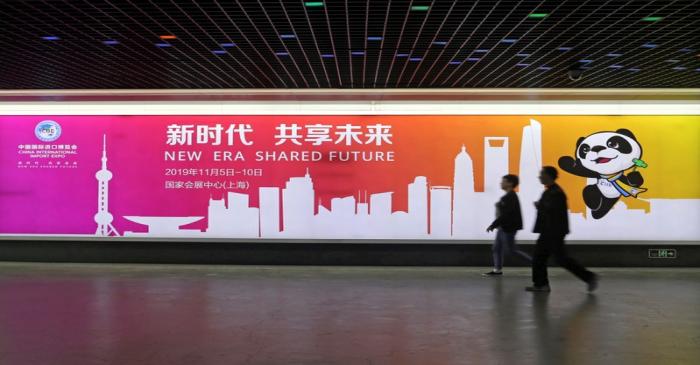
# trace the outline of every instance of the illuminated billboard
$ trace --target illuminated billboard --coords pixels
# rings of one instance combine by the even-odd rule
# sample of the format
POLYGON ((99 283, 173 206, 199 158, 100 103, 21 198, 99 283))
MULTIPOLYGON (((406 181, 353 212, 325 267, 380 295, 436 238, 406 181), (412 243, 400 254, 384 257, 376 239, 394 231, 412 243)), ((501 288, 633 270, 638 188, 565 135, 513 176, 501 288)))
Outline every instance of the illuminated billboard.
POLYGON ((533 238, 534 206, 543 189, 536 176, 543 165, 557 166, 561 172, 559 182, 569 197, 571 239, 591 241, 700 240, 700 199, 700 116, 426 115, 154 115, 76 116, 0 116, 0 234, 7 236, 45 236, 154 237, 201 239, 353 239, 490 240, 493 235, 484 231, 494 217, 494 204, 502 194, 498 186, 502 176, 509 173, 520 175, 519 194, 526 228, 518 237, 533 238))

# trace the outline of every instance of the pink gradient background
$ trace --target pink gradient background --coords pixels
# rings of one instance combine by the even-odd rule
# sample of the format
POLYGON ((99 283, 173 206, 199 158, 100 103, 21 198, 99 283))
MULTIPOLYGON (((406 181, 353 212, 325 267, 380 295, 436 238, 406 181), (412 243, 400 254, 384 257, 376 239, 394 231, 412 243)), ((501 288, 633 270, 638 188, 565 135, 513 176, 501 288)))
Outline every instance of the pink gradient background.
MULTIPOLYGON (((0 116, 3 131, 0 140, 0 234, 94 234, 96 226, 92 216, 96 213, 98 191, 95 176, 101 165, 102 134, 107 134, 108 169, 115 175, 109 185, 109 210, 115 218, 113 223, 118 231, 143 231, 145 227, 125 220, 122 216, 206 216, 209 196, 220 199, 226 190, 208 189, 173 190, 164 188, 165 180, 209 180, 205 177, 165 176, 165 168, 264 168, 264 177, 243 177, 238 175, 230 180, 249 180, 250 190, 233 190, 250 194, 251 206, 257 206, 258 186, 282 187, 290 176, 303 176, 306 168, 310 168, 317 200, 329 207, 331 198, 356 194, 359 189, 367 190, 369 194, 382 191, 397 191, 394 209, 406 209, 405 190, 415 175, 420 175, 423 163, 405 164, 385 162, 254 162, 254 150, 317 150, 365 150, 384 151, 416 148, 408 133, 403 136, 397 123, 385 121, 386 117, 366 116, 169 116, 0 116), (394 145, 372 146, 327 144, 313 147, 309 142, 299 147, 290 143, 275 147, 275 127, 282 123, 311 124, 315 123, 367 125, 380 122, 393 125, 394 145), (57 141, 45 144, 78 144, 78 169, 17 169, 17 144, 42 144, 34 135, 35 124, 48 118, 61 124, 62 134, 57 141), (168 124, 221 124, 226 128, 229 123, 250 123, 254 130, 247 137, 255 142, 252 146, 236 145, 228 147, 222 134, 222 145, 167 146, 166 133, 168 124), (164 162, 165 150, 204 151, 201 162, 164 162), (239 150, 246 154, 247 162, 214 162, 210 156, 213 150, 239 150)), ((445 161, 450 166, 459 148, 457 144, 445 161)), ((206 228, 206 220, 184 228, 206 228)), ((441 184, 451 184, 451 166, 447 176, 441 184)))
MULTIPOLYGON (((264 177, 235 177, 230 180, 248 180, 251 189, 233 191, 250 194, 250 205, 258 207, 258 188, 262 186, 282 187, 290 177, 301 176, 309 168, 318 202, 329 208, 331 198, 367 193, 392 192, 394 211, 407 209, 407 185, 417 176, 426 176, 430 185, 453 185, 454 157, 464 143, 473 161, 476 191, 483 191, 484 136, 509 137, 509 172, 518 174, 522 130, 533 117, 543 124, 543 164, 556 165, 559 156, 572 154, 577 138, 599 130, 613 130, 620 127, 632 128, 646 146, 645 158, 654 168, 645 174, 649 189, 648 198, 697 198, 697 186, 669 181, 653 174, 667 166, 672 170, 678 156, 685 156, 685 165, 697 143, 693 140, 697 116, 541 116, 513 115, 365 115, 343 116, 305 115, 224 116, 220 115, 112 116, 0 116, 0 234, 95 234, 96 226, 93 217, 97 210, 98 189, 95 174, 99 169, 103 134, 107 134, 108 168, 114 175, 109 186, 109 210, 115 218, 114 225, 119 232, 130 231, 143 232, 146 227, 125 220, 122 216, 206 216, 209 196, 220 199, 226 190, 210 189, 165 189, 166 180, 209 180, 204 177, 165 176, 165 168, 235 168, 263 168, 264 177), (325 144, 313 147, 309 142, 297 147, 289 142, 275 147, 275 127, 283 123, 343 125, 347 123, 364 126, 380 123, 392 126, 392 144, 379 146, 325 144), (35 125, 48 118, 61 124, 62 134, 53 144, 78 144, 78 169, 21 169, 17 167, 19 144, 42 144, 34 134, 35 125), (207 145, 167 146, 167 126, 174 123, 200 125, 249 123, 255 130, 248 135, 254 145, 215 146, 207 145), (326 151, 330 150, 395 151, 395 162, 255 162, 253 153, 258 150, 289 151, 295 150, 326 151), (165 150, 203 151, 202 162, 164 162, 165 150), (246 162, 214 162, 211 157, 214 150, 240 150, 248 157, 246 162), (673 132, 687 142, 667 146, 673 132), (663 118, 665 129, 658 130, 658 118, 663 118), (663 147, 664 154, 648 153, 663 147)), ((586 185, 585 179, 564 173, 560 182, 566 190, 579 191, 586 185)), ((574 213, 586 211, 579 193, 571 193, 570 207, 574 213)), ((635 199, 625 201, 631 209, 643 209, 642 202, 635 199)), ((184 228, 203 229, 207 225, 206 219, 184 228)), ((692 181, 695 170, 687 170, 688 181, 692 181)), ((484 210, 492 215, 492 205, 484 210)))

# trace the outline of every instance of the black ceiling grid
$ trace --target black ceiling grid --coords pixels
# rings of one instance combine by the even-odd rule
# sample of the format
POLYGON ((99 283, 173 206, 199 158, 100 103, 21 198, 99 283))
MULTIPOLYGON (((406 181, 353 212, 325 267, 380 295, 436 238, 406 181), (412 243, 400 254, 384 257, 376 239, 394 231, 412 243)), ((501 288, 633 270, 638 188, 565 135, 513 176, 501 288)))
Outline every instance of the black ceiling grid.
POLYGON ((438 55, 433 55, 433 60, 418 82, 418 87, 422 87, 426 81, 433 83, 435 78, 432 72, 440 63, 439 72, 442 73, 448 67, 461 64, 464 60, 471 52, 467 52, 463 47, 467 41, 458 42, 460 32, 471 16, 476 9, 479 2, 476 2, 465 6, 457 6, 453 8, 454 12, 449 12, 448 18, 451 20, 447 22, 448 27, 438 34, 446 43, 439 51, 438 55), (441 62, 434 62, 437 60, 444 60, 441 62))
MULTIPOLYGON (((518 68, 531 67, 530 58, 529 53, 524 53, 522 46, 518 44, 522 39, 530 39, 528 35, 532 32, 533 34, 540 30, 540 26, 546 26, 544 22, 534 21, 528 17, 530 10, 525 9, 528 13, 524 14, 521 18, 520 22, 512 27, 512 32, 502 36, 502 40, 518 40, 514 43, 504 43, 501 51, 507 55, 504 57, 492 57, 488 63, 483 63, 472 72, 470 73, 470 77, 465 79, 467 74, 461 76, 454 81, 451 86, 455 87, 456 85, 467 84, 473 85, 478 80, 483 82, 492 79, 490 76, 497 72, 515 72, 518 68), (521 53, 507 52, 514 47, 521 53), (503 70, 503 66, 508 66, 508 71, 503 70)), ((571 9, 567 9, 563 7, 564 3, 560 2, 554 6, 542 7, 535 10, 539 13, 546 13, 551 20, 547 25, 555 27, 561 23, 563 18, 558 16, 557 11, 564 11, 570 12, 571 9)), ((530 48, 534 48, 535 44, 536 38, 530 44, 530 48)), ((488 56, 491 52, 487 52, 484 56, 488 56)), ((542 67, 551 67, 546 65, 541 66, 542 67)))
MULTIPOLYGON (((692 39, 688 39, 686 33, 697 29, 700 25, 697 21, 697 15, 689 12, 687 7, 675 13, 680 17, 682 25, 672 28, 668 26, 662 27, 656 30, 650 31, 645 34, 646 42, 636 43, 634 38, 630 39, 630 43, 618 42, 621 46, 631 45, 634 51, 639 52, 636 58, 620 59, 619 63, 629 62, 626 64, 639 69, 639 77, 629 79, 623 72, 612 76, 607 75, 605 66, 610 67, 616 63, 609 58, 585 78, 587 82, 594 83, 598 80, 605 79, 613 85, 630 82, 633 87, 651 83, 664 87, 673 87, 674 79, 691 77, 694 73, 679 72, 675 68, 680 67, 686 70, 694 71, 689 66, 697 63, 700 58, 690 50, 698 48, 685 46, 695 41, 692 39), (648 44, 666 45, 665 47, 647 48, 641 47, 648 44), (661 69, 665 72, 655 72, 661 69)), ((697 64, 694 70, 697 71, 697 64)))
MULTIPOLYGON (((53 52, 62 52, 65 53, 65 57, 70 63, 62 64, 74 73, 73 67, 81 67, 88 70, 90 65, 80 62, 81 57, 95 58, 99 61, 103 61, 107 66, 100 75, 94 75, 99 81, 108 84, 116 82, 129 64, 138 64, 140 68, 131 70, 135 74, 149 82, 158 82, 159 78, 165 76, 159 68, 154 68, 147 62, 139 62, 144 60, 135 59, 135 55, 127 53, 120 49, 114 49, 131 62, 123 62, 118 58, 104 53, 101 49, 101 40, 110 38, 98 28, 94 28, 90 21, 82 22, 70 13, 61 11, 61 13, 48 12, 35 2, 24 2, 28 10, 20 15, 29 18, 34 21, 23 29, 15 29, 3 34, 6 36, 20 34, 31 36, 37 32, 45 31, 42 27, 42 19, 48 19, 55 20, 48 26, 55 27, 57 22, 66 19, 71 20, 64 25, 66 29, 79 34, 94 34, 90 39, 77 38, 78 45, 83 48, 80 53, 74 53, 74 49, 60 42, 52 42, 43 46, 53 47, 53 51, 43 53, 43 60, 51 57, 53 52)), ((132 79, 120 80, 134 86, 132 79)), ((46 72, 56 68, 45 67, 46 72)), ((5 14, 10 19, 13 15, 5 14)), ((54 27, 51 31, 59 31, 54 27)))
MULTIPOLYGON (((212 43, 220 45, 222 39, 226 42, 231 42, 231 40, 219 26, 217 22, 211 21, 208 12, 203 10, 197 3, 193 3, 194 6, 184 8, 174 3, 178 10, 187 17, 188 21, 196 26, 196 30, 200 31, 205 42, 208 40, 212 43), (213 26, 205 28, 189 14, 193 14, 199 10, 209 20, 213 26)), ((234 73, 233 77, 235 82, 240 84, 239 80, 255 85, 247 76, 243 76, 240 71, 245 71, 251 76, 256 79, 258 85, 262 81, 257 77, 265 75, 253 73, 238 60, 233 58, 237 65, 231 65, 225 62, 228 67, 229 73, 234 73)), ((182 28, 188 35, 192 35, 186 28, 180 25, 180 22, 175 20, 176 24, 182 28)), ((168 18, 172 19, 166 11, 159 7, 158 10, 165 14, 168 18)), ((199 40, 199 37, 194 37, 201 46, 207 47, 199 40)), ((211 51, 225 51, 217 47, 211 51)))
MULTIPOLYGON (((668 23, 648 24, 640 28, 637 23, 631 22, 626 18, 621 19, 600 34, 595 42, 587 42, 586 47, 579 50, 584 57, 595 61, 589 64, 590 70, 586 71, 587 75, 584 81, 589 83, 594 82, 591 74, 597 74, 613 65, 622 67, 616 70, 627 70, 628 72, 618 72, 608 76, 613 78, 630 73, 629 69, 640 70, 635 72, 640 72, 649 67, 644 68, 640 67, 649 55, 649 49, 642 47, 646 43, 675 46, 683 43, 687 33, 694 29, 688 28, 693 26, 697 27, 700 24, 693 24, 692 7, 689 3, 686 7, 675 8, 669 5, 659 10, 666 14, 679 20, 678 24, 672 28, 668 23)), ((556 82, 556 73, 542 78, 535 85, 547 84, 556 82)), ((566 71, 566 62, 554 66, 561 66, 566 71)), ((641 76, 648 75, 645 71, 641 76)), ((662 64, 667 60, 661 59, 662 64)), ((568 61, 569 65, 575 61, 568 61)))
POLYGON ((431 37, 428 44, 439 46, 438 49, 428 48, 419 63, 414 69, 407 84, 413 85, 414 80, 421 68, 429 64, 435 64, 434 60, 440 57, 432 52, 430 51, 444 50, 452 38, 454 33, 447 34, 447 30, 449 30, 451 25, 448 21, 456 8, 457 2, 452 2, 436 29, 434 33, 427 35, 431 37), (424 63, 427 58, 434 61, 424 63))
MULTIPOLYGON (((41 77, 53 85, 59 85, 74 72, 89 72, 89 68, 85 65, 76 61, 80 58, 69 49, 60 44, 33 44, 30 49, 14 41, 22 37, 23 33, 31 30, 33 25, 29 24, 26 29, 7 29, 13 32, 0 32, 0 40, 3 44, 3 56, 0 68, 4 77, 14 80, 21 80, 41 77), (68 61, 55 67, 47 67, 49 63, 54 61, 52 56, 58 54, 68 61), (34 62, 23 65, 23 59, 29 51, 36 54, 34 62)), ((101 74, 96 76, 107 88, 112 84, 110 79, 101 74)), ((15 15, 7 11, 3 16, 5 20, 12 20, 15 15)), ((86 54, 90 51, 83 50, 80 54, 86 54)))
MULTIPOLYGON (((406 7, 402 8, 395 7, 395 9, 387 8, 388 15, 384 17, 387 21, 387 28, 394 30, 389 32, 384 31, 384 24, 379 17, 372 16, 368 18, 372 25, 367 35, 367 41, 372 37, 378 37, 380 28, 384 34, 381 44, 374 41, 368 43, 374 47, 368 47, 368 58, 380 65, 388 65, 388 70, 385 66, 383 73, 384 83, 383 87, 387 87, 395 71, 402 62, 408 62, 408 58, 418 54, 422 51, 417 49, 412 49, 402 43, 404 37, 408 31, 408 24, 412 19, 415 27, 424 16, 423 14, 412 17, 410 13, 410 9, 413 5, 413 0, 406 7), (379 52, 378 47, 382 47, 381 54, 383 58, 375 57, 379 52)), ((377 1, 375 6, 384 5, 377 1)), ((372 87, 377 87, 377 84, 368 84, 372 87)))
POLYGON ((569 31, 582 28, 602 30, 606 30, 616 25, 614 14, 615 9, 631 4, 636 0, 619 1, 615 0, 608 0, 595 6, 582 2, 575 8, 566 10, 567 13, 582 11, 590 16, 577 18, 567 17, 559 17, 555 22, 553 18, 547 29, 556 32, 555 36, 544 38, 535 37, 518 53, 511 56, 516 58, 520 55, 525 54, 529 56, 520 59, 510 70, 507 77, 501 78, 494 78, 484 77, 485 86, 489 87, 497 83, 505 83, 514 78, 519 81, 528 77, 535 78, 539 76, 546 76, 539 67, 551 67, 555 70, 552 74, 566 72, 571 66, 576 65, 583 67, 591 67, 588 63, 580 63, 581 60, 586 60, 591 57, 584 52, 582 46, 587 38, 591 34, 569 31), (563 64, 554 64, 563 60, 563 64), (517 64, 531 65, 524 67, 517 64))
POLYGON ((0 50, 0 89, 178 89, 273 88, 700 88, 700 7, 695 0, 504 0, 436 1, 412 0, 336 0, 328 1, 272 0, 0 0, 0 50), (578 81, 569 80, 566 72, 573 66, 584 68, 584 77, 578 81))
POLYGON ((486 52, 475 54, 471 57, 480 59, 475 62, 465 62, 447 76, 446 81, 451 80, 456 76, 455 81, 450 81, 449 86, 454 88, 468 74, 477 72, 484 67, 485 60, 488 59, 492 52, 498 52, 497 50, 507 51, 518 43, 527 33, 520 35, 518 29, 527 18, 530 11, 527 1, 521 0, 518 3, 511 7, 507 14, 496 24, 482 24, 478 29, 477 38, 482 40, 473 48, 484 50, 486 52), (512 24, 508 27, 503 26, 508 19, 519 19, 518 23, 512 24), (526 7, 522 6, 525 1, 526 7), (519 14, 519 16, 512 16, 515 14, 519 14), (508 33, 503 32, 510 29, 508 33), (493 42, 494 38, 498 42, 493 42))

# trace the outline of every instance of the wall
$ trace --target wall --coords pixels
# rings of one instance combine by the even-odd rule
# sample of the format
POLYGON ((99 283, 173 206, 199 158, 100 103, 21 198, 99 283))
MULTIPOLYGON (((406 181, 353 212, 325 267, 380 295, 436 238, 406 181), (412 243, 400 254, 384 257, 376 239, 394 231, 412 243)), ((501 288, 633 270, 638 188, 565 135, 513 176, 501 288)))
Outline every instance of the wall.
MULTIPOLYGON (((46 103, 38 102, 0 103, 0 115, 233 115, 268 115, 273 114, 296 115, 517 115, 525 116, 532 115, 598 115, 700 115, 700 107, 697 103, 673 101, 640 102, 630 101, 548 101, 526 102, 491 101, 487 103, 467 101, 453 102, 387 101, 324 101, 286 102, 282 101, 212 102, 59 102, 46 103)), ((317 257, 319 263, 362 263, 361 257, 367 257, 367 263, 387 263, 385 259, 376 260, 362 253, 367 251, 406 252, 402 250, 413 250, 428 258, 424 260, 407 258, 405 264, 458 264, 465 263, 480 264, 479 260, 469 259, 470 254, 459 263, 440 255, 457 247, 447 242, 429 244, 436 245, 434 250, 419 241, 404 241, 387 246, 378 241, 373 249, 365 245, 356 249, 358 255, 338 254, 352 248, 337 245, 323 246, 320 242, 302 245, 298 242, 283 240, 277 254, 282 254, 286 249, 301 253, 304 249, 315 250, 317 254, 309 253, 310 257, 317 257), (317 252, 327 252, 342 259, 327 260, 328 256, 317 252), (429 259, 431 251, 436 253, 435 262, 429 259), (404 243, 413 245, 413 249, 402 248, 404 243)), ((611 251, 628 249, 619 248, 619 243, 635 247, 641 243, 653 247, 666 247, 682 245, 697 245, 699 238, 678 242, 625 240, 621 242, 581 241, 572 241, 572 246, 589 245, 586 249, 596 261, 610 263, 611 251), (592 247, 599 247, 606 244, 606 253, 596 254, 597 250, 590 251, 592 247)), ((53 247, 48 257, 58 258, 67 253, 76 260, 99 260, 100 244, 81 242, 80 246, 60 240, 53 247), (76 252, 76 247, 82 247, 93 253, 87 259, 76 252), (56 250, 64 252, 58 255, 56 250)), ((37 241, 21 241, 24 248, 20 250, 12 237, 6 236, 4 244, 10 244, 19 256, 3 256, 8 259, 24 259, 31 258, 32 247, 37 241)), ((125 255, 138 261, 139 241, 121 240, 118 245, 123 245, 125 255)), ((639 247, 633 257, 637 265, 649 262, 652 266, 661 261, 649 261, 645 256, 647 247, 639 247)), ((683 255, 683 259, 663 260, 664 264, 676 264, 689 265, 688 256, 683 255)), ((201 255, 208 256, 222 247, 212 250, 214 245, 198 245, 202 250, 201 255)), ((480 246, 491 242, 485 240, 472 242, 480 257, 484 252, 480 246)), ((274 256, 270 243, 260 244, 259 254, 266 252, 274 256)), ((237 253, 243 246, 249 254, 257 243, 237 244, 237 253)), ((261 256, 254 254, 256 259, 246 260, 244 255, 236 255, 244 262, 262 263, 261 256)), ((308 263, 303 259, 290 259, 286 263, 308 263)), ((193 247, 183 243, 174 243, 174 247, 193 247)), ((151 254, 145 254, 154 262, 160 260, 151 254)), ((626 256, 622 255, 618 264, 623 264, 626 256)), ((691 259, 696 254, 688 249, 691 259)), ((165 243, 159 242, 158 246, 162 248, 165 243)), ((274 263, 279 261, 269 256, 274 263)), ((285 256, 290 257, 288 251, 285 256)))

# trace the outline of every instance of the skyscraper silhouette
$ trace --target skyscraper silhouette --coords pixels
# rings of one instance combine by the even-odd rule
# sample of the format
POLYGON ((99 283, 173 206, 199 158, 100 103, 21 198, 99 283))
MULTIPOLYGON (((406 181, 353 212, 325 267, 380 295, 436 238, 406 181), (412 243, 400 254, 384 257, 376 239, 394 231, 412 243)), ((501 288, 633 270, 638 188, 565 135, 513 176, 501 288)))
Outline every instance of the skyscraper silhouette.
POLYGON ((451 205, 452 191, 451 187, 447 186, 432 186, 430 189, 430 236, 437 238, 450 238, 452 225, 451 205))
POLYGON ((491 196, 497 196, 501 194, 500 183, 503 176, 509 173, 509 141, 508 137, 484 137, 484 192, 491 196))
POLYGON ((520 156, 519 176, 520 180, 519 189, 519 195, 521 203, 523 220, 525 232, 529 232, 534 223, 536 215, 536 210, 533 204, 539 197, 543 189, 538 178, 542 165, 542 145, 541 124, 534 119, 530 119, 530 125, 523 128, 520 156))
POLYGON ((473 230, 474 222, 474 218, 477 213, 474 199, 475 195, 474 186, 474 176, 473 161, 463 144, 461 150, 455 158, 454 163, 453 202, 453 223, 452 235, 456 237, 465 237, 473 230))
POLYGON ((119 236, 119 234, 112 224, 113 218, 112 214, 108 211, 108 203, 109 193, 108 189, 109 181, 112 179, 113 175, 107 168, 106 139, 106 135, 103 135, 103 146, 101 162, 101 168, 95 175, 98 182, 98 210, 94 217, 94 219, 97 224, 96 236, 119 236))
POLYGON ((313 182, 307 169, 304 177, 292 177, 286 182, 285 187, 282 192, 283 225, 285 234, 295 236, 306 234, 309 227, 313 227, 314 209, 314 195, 313 182))
POLYGON ((279 197, 280 191, 278 187, 259 187, 259 204, 260 226, 260 233, 261 237, 276 237, 280 232, 280 199, 279 197))
POLYGON ((413 183, 408 184, 408 226, 412 233, 419 235, 428 235, 428 195, 427 178, 423 176, 416 176, 413 183))

